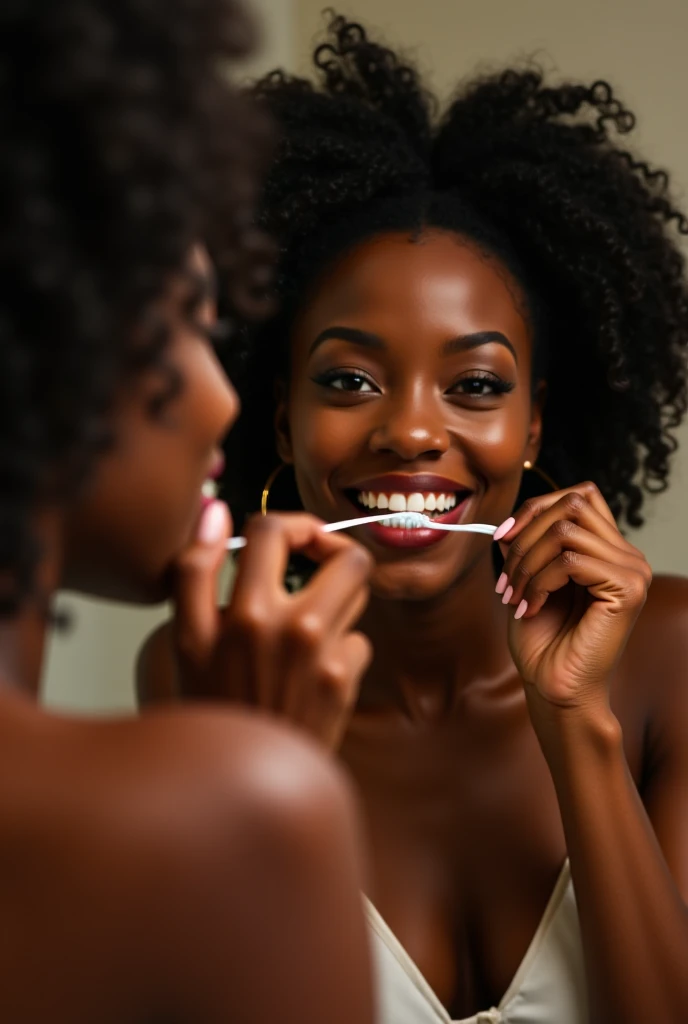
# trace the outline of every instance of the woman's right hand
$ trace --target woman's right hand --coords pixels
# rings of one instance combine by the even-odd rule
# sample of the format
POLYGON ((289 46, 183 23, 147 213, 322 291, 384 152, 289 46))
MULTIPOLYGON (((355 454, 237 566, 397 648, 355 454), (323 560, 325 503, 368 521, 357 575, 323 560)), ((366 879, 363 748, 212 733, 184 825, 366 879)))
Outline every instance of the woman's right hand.
POLYGON ((322 521, 306 514, 273 514, 252 519, 246 531, 247 545, 241 552, 230 604, 223 610, 217 604, 218 575, 226 558, 225 546, 231 522, 225 505, 217 501, 205 511, 196 540, 179 558, 175 570, 175 612, 170 634, 179 691, 182 698, 240 702, 284 717, 333 749, 339 745, 372 653, 368 639, 354 629, 367 603, 371 557, 365 549, 343 535, 322 532, 322 521), (302 553, 321 565, 304 589, 295 594, 288 593, 283 582, 291 554, 302 553))

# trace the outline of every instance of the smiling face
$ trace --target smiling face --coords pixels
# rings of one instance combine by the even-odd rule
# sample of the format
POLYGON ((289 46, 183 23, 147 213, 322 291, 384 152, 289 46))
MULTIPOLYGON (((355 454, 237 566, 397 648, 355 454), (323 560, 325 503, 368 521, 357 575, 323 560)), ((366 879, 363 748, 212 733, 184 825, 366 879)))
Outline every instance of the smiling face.
MULTIPOLYGON (((539 403, 532 400, 531 333, 518 287, 495 259, 488 258, 469 242, 445 231, 427 230, 418 240, 401 233, 386 234, 365 242, 342 257, 318 285, 293 327, 290 379, 277 413, 278 449, 282 459, 293 464, 304 508, 330 521, 392 509, 424 510, 449 522, 501 523, 514 508, 525 460, 537 458, 541 421, 539 403)), ((490 562, 490 540, 483 536, 377 525, 356 528, 355 535, 374 554, 377 565, 373 583, 376 594, 392 598, 423 599, 443 592, 481 561, 490 562)))

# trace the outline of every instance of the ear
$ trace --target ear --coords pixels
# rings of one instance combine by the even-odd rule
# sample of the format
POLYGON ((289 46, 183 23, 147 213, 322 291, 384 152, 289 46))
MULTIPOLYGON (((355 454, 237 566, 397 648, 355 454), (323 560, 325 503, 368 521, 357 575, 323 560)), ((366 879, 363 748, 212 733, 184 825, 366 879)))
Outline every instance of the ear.
POLYGON ((274 387, 275 409, 274 421, 276 450, 281 460, 286 464, 293 464, 293 455, 289 420, 288 399, 288 390, 285 380, 277 380, 274 387))
POLYGON ((527 452, 525 457, 533 463, 537 462, 541 446, 543 416, 547 391, 547 383, 543 380, 539 380, 533 390, 533 396, 531 408, 531 418, 529 427, 527 452))

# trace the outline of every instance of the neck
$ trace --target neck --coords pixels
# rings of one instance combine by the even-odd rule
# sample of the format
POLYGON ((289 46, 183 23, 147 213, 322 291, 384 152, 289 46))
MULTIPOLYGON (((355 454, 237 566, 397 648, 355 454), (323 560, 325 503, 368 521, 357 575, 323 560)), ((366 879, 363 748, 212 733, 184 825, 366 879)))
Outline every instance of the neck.
POLYGON ((372 642, 375 655, 364 684, 359 705, 362 710, 398 708, 412 717, 425 719, 447 714, 457 706, 467 689, 477 684, 500 681, 514 672, 506 637, 506 611, 494 589, 495 583, 491 557, 480 559, 450 590, 431 599, 422 601, 394 601, 373 597, 360 625, 372 642))

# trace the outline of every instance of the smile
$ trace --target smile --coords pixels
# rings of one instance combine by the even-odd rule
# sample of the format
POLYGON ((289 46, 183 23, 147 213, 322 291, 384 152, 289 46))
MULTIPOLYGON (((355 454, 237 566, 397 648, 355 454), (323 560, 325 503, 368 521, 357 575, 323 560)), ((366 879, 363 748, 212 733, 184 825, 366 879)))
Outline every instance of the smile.
POLYGON ((365 492, 361 491, 356 497, 357 504, 366 509, 388 510, 392 512, 418 512, 434 516, 450 510, 456 506, 457 496, 455 492, 426 493, 420 492, 415 492, 407 494, 396 492, 388 494, 383 492, 375 493, 371 491, 365 492))
POLYGON ((372 539, 386 547, 402 548, 414 548, 429 547, 446 540, 449 534, 423 526, 414 514, 420 513, 438 522, 459 523, 463 518, 473 491, 448 479, 427 474, 408 475, 392 474, 386 477, 363 482, 358 487, 346 489, 347 499, 359 510, 373 514, 383 512, 398 513, 409 512, 409 517, 399 516, 376 523, 368 524, 361 528, 372 539))

